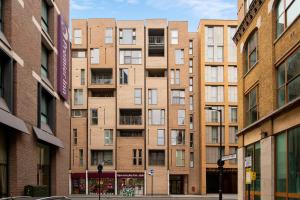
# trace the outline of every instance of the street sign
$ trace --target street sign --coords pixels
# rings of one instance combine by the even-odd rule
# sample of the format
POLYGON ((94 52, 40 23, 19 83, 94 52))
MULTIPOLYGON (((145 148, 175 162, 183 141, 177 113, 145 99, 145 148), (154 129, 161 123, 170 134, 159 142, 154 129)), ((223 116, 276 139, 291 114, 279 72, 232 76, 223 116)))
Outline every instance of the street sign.
POLYGON ((148 174, 151 176, 155 175, 154 174, 154 169, 150 169, 148 174))
POLYGON ((250 156, 246 157, 245 158, 245 168, 251 167, 252 165, 252 157, 250 156))
POLYGON ((229 155, 223 156, 221 160, 223 161, 235 159, 237 158, 237 155, 236 154, 233 154, 229 155))
POLYGON ((245 176, 246 180, 246 184, 251 184, 252 182, 252 175, 251 168, 247 168, 246 171, 246 178, 245 176))
POLYGON ((252 172, 251 175, 252 182, 253 181, 257 180, 256 179, 256 172, 252 172))

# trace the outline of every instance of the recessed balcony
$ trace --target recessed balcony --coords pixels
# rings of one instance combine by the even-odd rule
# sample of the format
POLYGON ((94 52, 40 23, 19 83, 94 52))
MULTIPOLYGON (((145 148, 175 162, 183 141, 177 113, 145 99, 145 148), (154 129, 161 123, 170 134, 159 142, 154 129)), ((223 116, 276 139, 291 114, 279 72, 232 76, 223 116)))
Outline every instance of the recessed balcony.
POLYGON ((119 124, 122 125, 142 125, 142 110, 140 109, 120 109, 119 124))
POLYGON ((112 84, 113 82, 112 73, 112 69, 91 69, 91 82, 90 80, 91 85, 101 85, 112 84))

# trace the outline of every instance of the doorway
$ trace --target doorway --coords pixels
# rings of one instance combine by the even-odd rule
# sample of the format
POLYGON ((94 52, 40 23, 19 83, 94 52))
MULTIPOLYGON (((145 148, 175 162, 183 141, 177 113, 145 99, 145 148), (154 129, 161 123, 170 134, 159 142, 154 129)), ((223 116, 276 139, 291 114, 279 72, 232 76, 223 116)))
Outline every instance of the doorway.
POLYGON ((184 194, 184 176, 180 175, 170 175, 170 194, 184 194))

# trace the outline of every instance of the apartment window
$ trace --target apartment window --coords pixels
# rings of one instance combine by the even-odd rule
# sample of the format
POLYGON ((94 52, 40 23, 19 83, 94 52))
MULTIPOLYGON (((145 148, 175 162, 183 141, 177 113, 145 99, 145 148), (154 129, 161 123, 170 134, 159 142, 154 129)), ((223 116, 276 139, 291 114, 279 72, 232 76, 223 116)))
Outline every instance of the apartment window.
POLYGON ((158 99, 157 94, 157 89, 148 89, 148 101, 149 105, 156 105, 157 103, 157 97, 158 99))
POLYGON ((277 69, 277 96, 278 106, 280 107, 289 102, 295 99, 300 96, 300 67, 299 63, 300 57, 300 50, 299 48, 296 52, 280 65, 277 69))
POLYGON ((143 137, 143 131, 137 130, 123 130, 119 132, 119 136, 122 137, 143 137))
POLYGON ((105 44, 109 44, 113 43, 113 28, 106 28, 105 31, 105 44))
POLYGON ((190 114, 189 119, 189 128, 192 130, 194 127, 194 119, 193 114, 190 114))
POLYGON ((229 109, 229 122, 232 123, 237 123, 237 107, 230 106, 229 109))
POLYGON ((132 65, 137 64, 142 64, 142 51, 140 50, 134 50, 130 49, 132 50, 120 50, 120 64, 132 65))
POLYGON ((178 110, 177 113, 178 125, 184 125, 185 123, 185 110, 178 110))
POLYGON ((86 58, 86 51, 84 50, 73 50, 72 53, 72 58, 86 58))
POLYGON ((163 129, 158 129, 157 132, 157 145, 164 145, 165 143, 165 130, 163 129))
POLYGON ((152 166, 164 166, 165 164, 165 151, 163 150, 149 150, 149 165, 152 166))
POLYGON ((224 87, 222 86, 206 86, 205 88, 206 102, 223 102, 224 100, 224 87))
POLYGON ((49 24, 47 23, 49 23, 48 19, 49 13, 49 7, 46 1, 47 0, 42 0, 41 16, 41 25, 42 29, 46 32, 48 32, 48 28, 49 24))
POLYGON ((258 109, 258 99, 257 95, 258 91, 258 87, 257 86, 251 90, 245 97, 246 97, 246 118, 247 124, 251 124, 256 121, 258 120, 258 114, 259 116, 258 109))
POLYGON ((82 30, 80 29, 74 29, 74 43, 75 45, 79 45, 82 44, 82 30))
POLYGON ((43 45, 42 44, 41 53, 41 76, 44 78, 48 79, 49 74, 47 73, 49 73, 48 70, 49 70, 48 63, 49 65, 48 61, 49 53, 45 46, 43 45))
POLYGON ((184 167, 185 165, 185 151, 183 150, 176 150, 176 167, 184 167))
POLYGON ((230 144, 237 144, 238 139, 237 135, 238 131, 238 127, 236 126, 230 126, 229 129, 229 140, 230 144))
MULTIPOLYGON (((237 147, 229 147, 229 154, 231 155, 236 154, 237 156, 237 147)), ((230 162, 228 163, 233 164, 237 164, 237 159, 233 159, 228 161, 230 162)))
POLYGON ((74 105, 83 105, 83 89, 74 89, 74 105))
POLYGON ((232 102, 236 103, 237 101, 237 87, 235 86, 229 86, 228 89, 229 89, 228 92, 228 101, 230 102, 232 102))
POLYGON ((76 118, 81 117, 86 117, 87 115, 87 114, 86 110, 76 109, 72 110, 72 111, 71 115, 72 113, 72 117, 76 118))
POLYGON ((77 145, 78 140, 77 129, 73 129, 73 145, 77 145))
POLYGON ((171 30, 171 44, 178 44, 178 30, 171 30))
POLYGON ((189 40, 189 55, 192 55, 193 53, 193 40, 189 40))
POLYGON ((224 80, 224 74, 223 76, 224 67, 222 66, 205 66, 205 78, 206 82, 223 82, 224 80))
MULTIPOLYGON (((218 126, 206 126, 206 143, 209 144, 219 144, 220 142, 220 127, 218 126)), ((225 130, 223 126, 222 128, 222 142, 224 145, 224 139, 225 137, 224 138, 225 133, 224 130, 225 130)))
POLYGON ((81 85, 84 85, 85 83, 85 69, 81 69, 81 73, 80 78, 81 76, 80 82, 81 80, 81 85))
POLYGON ((185 130, 171 130, 171 145, 181 145, 185 144, 185 130))
POLYGON ((142 165, 142 149, 133 149, 133 165, 142 165))
POLYGON ((170 79, 171 77, 170 83, 173 84, 180 84, 180 70, 178 69, 171 69, 171 74, 170 79))
POLYGON ((245 45, 245 54, 244 52, 245 58, 244 73, 247 73, 257 62, 258 58, 258 50, 257 45, 258 41, 257 36, 257 30, 255 30, 255 32, 250 35, 245 45))
POLYGON ((83 149, 79 149, 79 164, 81 168, 83 165, 83 149))
POLYGON ((125 29, 119 29, 119 40, 120 44, 136 44, 136 29, 131 29, 127 28, 125 29))
POLYGON ((219 111, 215 111, 217 110, 221 110, 222 112, 222 122, 224 122, 224 106, 208 106, 215 110, 209 110, 207 109, 205 110, 206 114, 206 122, 212 123, 216 123, 220 122, 220 116, 219 111))
POLYGON ((99 48, 94 48, 90 50, 91 54, 91 64, 99 64, 100 62, 100 52, 99 48))
POLYGON ((189 73, 192 74, 193 72, 193 59, 189 59, 189 73))
POLYGON ((193 78, 191 76, 189 79, 189 91, 192 92, 193 90, 193 78))
POLYGON ((142 104, 142 89, 140 88, 136 88, 134 91, 134 101, 136 105, 138 105, 142 104))
POLYGON ((184 49, 178 49, 176 50, 175 51, 175 63, 176 65, 180 65, 184 64, 184 49))
POLYGON ((205 27, 205 34, 206 38, 205 41, 206 45, 206 49, 205 51, 206 57, 205 61, 208 62, 223 62, 223 50, 224 46, 223 41, 223 27, 219 26, 211 27, 206 26, 208 27, 205 27))
POLYGON ((194 133, 190 133, 190 148, 194 148, 194 133))
POLYGON ((235 44, 233 40, 233 38, 236 32, 236 27, 228 27, 228 61, 231 62, 237 62, 237 49, 235 44))
POLYGON ((165 123, 165 110, 161 109, 163 110, 155 109, 157 110, 152 109, 154 110, 149 110, 148 113, 148 118, 149 122, 148 120, 149 125, 164 125, 165 123))
MULTIPOLYGON (((218 160, 220 156, 219 147, 206 147, 206 163, 209 164, 213 164, 217 163, 218 160)), ((224 155, 224 147, 222 147, 222 155, 224 155)))
POLYGON ((185 91, 183 90, 171 90, 171 104, 184 104, 185 102, 185 91))
POLYGON ((189 110, 192 111, 194 106, 194 103, 193 96, 189 96, 189 110))
POLYGON ((3 10, 4 12, 3 5, 3 0, 0 0, 0 31, 4 32, 3 31, 3 10))
POLYGON ((40 110, 39 108, 40 114, 40 127, 43 128, 48 127, 46 128, 52 130, 54 127, 55 119, 54 121, 55 105, 55 101, 54 97, 50 94, 44 89, 40 86, 39 85, 40 95, 40 103, 39 101, 40 110))
POLYGON ((98 125, 98 109, 90 109, 90 114, 91 112, 90 116, 91 114, 91 125, 98 125))
POLYGON ((193 168, 194 166, 194 152, 190 152, 190 168, 193 168))
POLYGON ((128 69, 120 69, 119 73, 120 71, 120 84, 125 84, 123 85, 128 84, 128 77, 129 73, 128 75, 128 69))
POLYGON ((113 151, 111 150, 91 150, 91 164, 92 166, 96 166, 103 163, 105 166, 109 166, 113 165, 113 151))
POLYGON ((229 66, 228 69, 228 82, 233 83, 237 83, 237 67, 235 66, 229 66))
POLYGON ((107 145, 112 145, 113 143, 113 130, 111 129, 104 129, 104 144, 107 145))
POLYGON ((292 23, 299 15, 300 13, 300 4, 299 0, 279 0, 277 1, 276 10, 276 29, 277 37, 279 37, 292 23))

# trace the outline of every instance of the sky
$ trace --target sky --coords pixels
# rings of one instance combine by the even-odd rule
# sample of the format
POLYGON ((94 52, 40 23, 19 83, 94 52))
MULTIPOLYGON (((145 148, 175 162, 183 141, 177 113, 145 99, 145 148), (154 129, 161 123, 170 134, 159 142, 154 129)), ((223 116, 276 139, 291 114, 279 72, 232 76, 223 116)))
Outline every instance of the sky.
POLYGON ((118 20, 134 20, 138 19, 161 18, 169 20, 181 20, 189 22, 189 31, 196 31, 199 23, 200 19, 237 19, 237 0, 70 0, 71 4, 71 19, 94 18, 114 18, 118 20))

